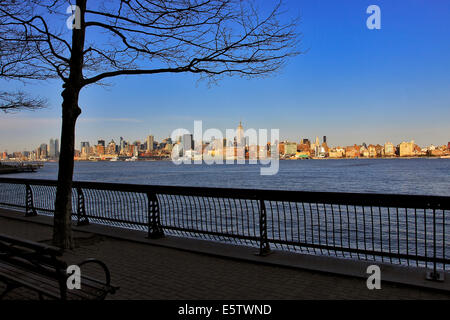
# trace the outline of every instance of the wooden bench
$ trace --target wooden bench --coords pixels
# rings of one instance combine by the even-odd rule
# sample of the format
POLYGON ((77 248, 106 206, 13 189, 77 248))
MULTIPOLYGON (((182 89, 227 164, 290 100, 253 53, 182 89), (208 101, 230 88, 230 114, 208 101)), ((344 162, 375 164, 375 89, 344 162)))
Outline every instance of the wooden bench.
POLYGON ((0 282, 6 283, 6 290, 0 294, 0 300, 9 292, 18 287, 25 287, 38 293, 40 299, 48 298, 66 300, 103 300, 109 294, 114 294, 118 287, 115 287, 110 284, 110 273, 106 265, 102 262, 96 259, 88 259, 78 264, 81 271, 81 289, 67 289, 67 280, 71 274, 67 274, 67 263, 61 259, 62 252, 59 248, 35 242, 15 238, 0 234, 0 282), (81 269, 82 266, 88 264, 96 264, 102 268, 105 275, 105 280, 103 281, 86 276, 81 269))

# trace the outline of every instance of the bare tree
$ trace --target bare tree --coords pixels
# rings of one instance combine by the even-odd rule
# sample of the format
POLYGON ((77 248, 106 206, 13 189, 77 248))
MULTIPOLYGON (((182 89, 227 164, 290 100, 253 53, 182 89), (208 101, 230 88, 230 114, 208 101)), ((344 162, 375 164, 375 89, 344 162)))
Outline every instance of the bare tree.
POLYGON ((296 19, 286 19, 282 4, 273 2, 269 11, 266 2, 262 9, 250 0, 109 0, 101 1, 75 0, 72 30, 68 31, 65 25, 68 15, 64 16, 69 2, 60 0, 44 0, 12 1, 2 1, 0 9, 0 32, 2 42, 19 44, 18 49, 11 51, 10 64, 1 72, 17 78, 38 79, 59 77, 63 83, 61 148, 55 208, 53 243, 63 248, 70 248, 73 244, 71 232, 71 197, 74 162, 75 124, 81 110, 78 103, 81 90, 88 85, 97 84, 109 78, 124 75, 148 75, 164 73, 193 73, 214 82, 224 76, 238 75, 249 78, 271 75, 279 70, 290 56, 298 54, 296 50, 298 38, 296 19))
POLYGON ((46 105, 46 99, 32 97, 25 93, 21 91, 15 92, 0 92, 0 109, 6 113, 8 112, 12 112, 23 109, 30 110, 34 110, 44 108, 46 105))
MULTIPOLYGON (((25 39, 25 35, 24 30, 13 28, 0 28, 0 79, 7 80, 16 79, 22 81, 30 77, 31 73, 27 72, 23 75, 20 69, 25 63, 32 55, 37 56, 38 52, 32 49, 26 41, 19 41, 25 39)), ((6 112, 13 112, 21 109, 34 110, 44 108, 46 104, 46 100, 41 98, 34 97, 22 91, 16 91, 12 92, 4 91, 0 91, 0 110, 6 112)), ((4 25, 5 19, 0 16, 0 25, 4 25)), ((3 10, 8 6, 2 4, 3 10)), ((37 77, 32 78, 37 80, 37 77)))

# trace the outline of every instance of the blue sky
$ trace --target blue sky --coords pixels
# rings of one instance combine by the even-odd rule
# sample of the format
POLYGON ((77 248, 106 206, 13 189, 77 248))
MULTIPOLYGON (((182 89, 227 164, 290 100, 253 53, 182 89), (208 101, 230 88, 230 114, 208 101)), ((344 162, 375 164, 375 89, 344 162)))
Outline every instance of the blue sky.
MULTIPOLYGON (((290 13, 302 16, 299 30, 304 35, 299 48, 307 53, 292 58, 279 74, 267 79, 244 80, 237 77, 224 79, 217 85, 210 86, 205 82, 198 82, 195 76, 187 74, 125 77, 113 79, 107 87, 92 86, 82 91, 80 105, 84 109, 77 126, 77 148, 80 141, 96 142, 98 138, 117 141, 121 135, 127 140, 144 140, 146 135, 153 134, 160 140, 177 128, 192 129, 194 120, 203 120, 203 128, 235 128, 241 119, 245 128, 279 128, 281 138, 297 141, 301 138, 311 138, 326 135, 330 145, 346 145, 365 142, 370 143, 399 142, 413 139, 420 145, 448 143, 450 136, 450 1, 411 0, 407 1, 314 1, 286 0, 290 13), (370 30, 366 28, 367 8, 372 3, 381 8, 381 30, 370 30)), ((61 83, 56 80, 34 85, 27 85, 28 91, 39 93, 50 100, 49 109, 33 112, 22 112, 14 114, 0 114, 0 150, 17 151, 34 148, 52 138, 59 137, 60 123, 61 83)), ((9 82, 5 86, 12 89, 17 84, 9 82)))

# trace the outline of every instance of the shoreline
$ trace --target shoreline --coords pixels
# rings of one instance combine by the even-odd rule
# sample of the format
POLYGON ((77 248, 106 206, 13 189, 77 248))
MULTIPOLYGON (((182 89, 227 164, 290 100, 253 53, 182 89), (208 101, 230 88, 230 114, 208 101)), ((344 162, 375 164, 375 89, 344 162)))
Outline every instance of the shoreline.
MULTIPOLYGON (((403 159, 407 160, 416 159, 449 159, 450 161, 450 156, 417 156, 415 157, 373 157, 369 158, 365 157, 343 158, 329 158, 331 157, 321 158, 312 157, 310 158, 300 158, 296 159, 290 158, 281 158, 277 160, 282 161, 294 161, 317 160, 399 160, 403 159)), ((114 161, 97 159, 99 160, 74 160, 74 162, 121 162, 132 162, 173 162, 169 157, 165 159, 152 160, 144 159, 137 159, 133 161, 120 160, 114 161)), ((0 164, 0 174, 4 173, 9 170, 16 169, 16 166, 8 165, 2 168, 0 164)), ((45 165, 47 163, 57 163, 60 161, 48 161, 42 160, 38 167, 45 165)), ((34 165, 36 161, 20 161, 20 163, 34 165)), ((271 160, 270 158, 268 159, 259 159, 256 161, 266 160, 264 161, 271 160)), ((223 163, 226 164, 227 159, 223 159, 223 163)), ((246 157, 245 161, 246 163, 250 160, 246 157)), ((235 162, 238 161, 235 159, 231 159, 235 162)), ((9 161, 14 162, 13 159, 9 161)), ((204 160, 203 158, 202 162, 203 164, 204 160)), ((194 163, 194 160, 191 161, 194 163)), ((19 163, 19 161, 16 162, 19 163)))
MULTIPOLYGON (((364 157, 346 158, 331 158, 327 157, 325 158, 321 158, 311 157, 313 158, 286 159, 280 158, 279 161, 294 161, 317 160, 384 160, 407 159, 449 159, 450 161, 450 157, 432 157, 425 156, 421 157, 376 157, 368 158, 364 157)), ((138 159, 134 161, 117 160, 119 161, 101 160, 75 160, 75 162, 156 162, 173 161, 169 159, 149 160, 143 159, 138 159)), ((270 158, 268 159, 258 159, 258 161, 263 160, 271 160, 270 158)), ((245 160, 246 162, 250 159, 246 158, 245 160)), ((227 159, 223 159, 224 164, 227 159)), ((237 161, 235 158, 233 161, 237 161)))

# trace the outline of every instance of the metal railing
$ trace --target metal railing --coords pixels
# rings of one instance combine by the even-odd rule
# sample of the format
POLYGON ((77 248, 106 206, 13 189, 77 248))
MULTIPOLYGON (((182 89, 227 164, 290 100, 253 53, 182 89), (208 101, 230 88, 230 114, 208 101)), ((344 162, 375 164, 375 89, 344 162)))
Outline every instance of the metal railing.
MULTIPOLYGON (((212 240, 258 247, 262 256, 274 249, 363 260, 369 260, 411 266, 424 267, 431 270, 431 277, 438 278, 440 271, 449 269, 450 261, 450 197, 405 195, 314 192, 162 186, 83 182, 73 182, 72 206, 73 218, 81 225, 91 222, 147 231, 150 238, 158 238, 167 234, 212 240)), ((52 215, 56 190, 56 181, 27 179, 0 178, 0 207, 22 209, 29 215, 41 214, 52 215)))

